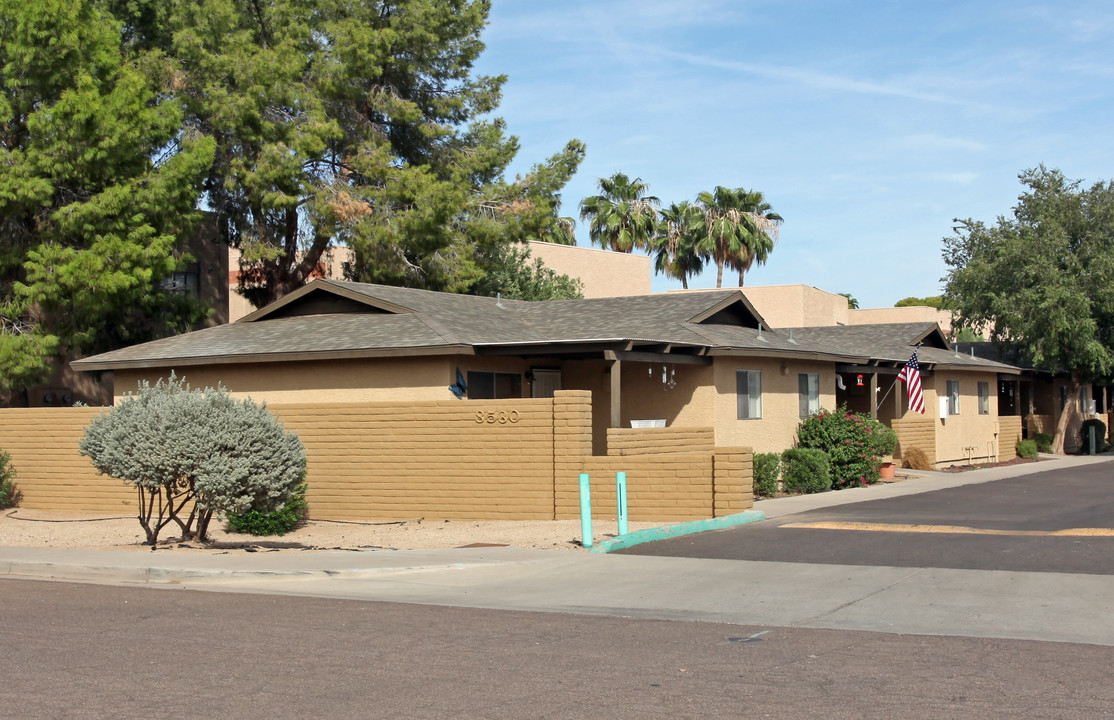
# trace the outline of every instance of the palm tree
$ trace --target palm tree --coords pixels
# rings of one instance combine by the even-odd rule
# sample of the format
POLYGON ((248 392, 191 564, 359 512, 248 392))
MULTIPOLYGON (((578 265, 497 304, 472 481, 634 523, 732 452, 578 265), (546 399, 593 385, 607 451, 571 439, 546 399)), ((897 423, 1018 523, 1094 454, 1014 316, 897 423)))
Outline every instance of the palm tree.
POLYGON ((538 239, 543 242, 556 244, 576 246, 575 231, 575 222, 572 218, 566 217, 557 217, 549 228, 542 230, 538 239))
POLYGON ((600 178, 598 184, 601 194, 584 198, 580 204, 580 216, 583 221, 590 221, 589 232, 592 243, 615 251, 630 252, 635 248, 647 248, 655 234, 657 219, 658 198, 647 195, 648 185, 637 178, 632 181, 624 173, 616 173, 609 178, 600 178))
POLYGON ((704 263, 708 258, 707 254, 699 250, 700 241, 705 237, 704 214, 699 207, 686 201, 674 203, 661 211, 661 221, 653 243, 655 271, 679 279, 684 289, 688 289, 687 278, 699 274, 703 269, 704 263))
POLYGON ((717 287, 721 287, 724 265, 740 270, 739 287, 743 286, 743 275, 756 262, 763 264, 776 241, 778 224, 782 221, 781 216, 774 213, 760 192, 737 188, 717 186, 713 192, 701 192, 698 197, 705 214, 706 236, 702 244, 703 250, 710 254, 717 267, 717 287))
POLYGON ((749 271, 753 264, 763 265, 767 261, 769 253, 777 242, 779 226, 783 219, 779 214, 775 213, 760 191, 748 191, 745 195, 744 203, 747 215, 750 220, 750 241, 747 245, 747 253, 745 257, 733 258, 730 264, 739 271, 739 287, 743 286, 745 272, 749 271))

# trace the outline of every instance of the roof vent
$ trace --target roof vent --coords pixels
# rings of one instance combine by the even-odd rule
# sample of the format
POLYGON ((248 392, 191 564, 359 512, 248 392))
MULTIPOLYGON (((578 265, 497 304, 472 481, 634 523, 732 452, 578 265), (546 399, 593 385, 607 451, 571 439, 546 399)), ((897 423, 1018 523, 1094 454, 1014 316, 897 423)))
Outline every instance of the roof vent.
POLYGON ((505 309, 505 307, 501 302, 501 292, 497 292, 497 301, 496 306, 501 309, 505 309))
POLYGON ((793 329, 789 329, 789 337, 788 342, 795 344, 797 344, 797 342, 794 337, 794 334, 793 329))
POLYGON ((763 327, 761 323, 758 323, 758 331, 757 340, 764 342, 769 342, 762 334, 763 327))

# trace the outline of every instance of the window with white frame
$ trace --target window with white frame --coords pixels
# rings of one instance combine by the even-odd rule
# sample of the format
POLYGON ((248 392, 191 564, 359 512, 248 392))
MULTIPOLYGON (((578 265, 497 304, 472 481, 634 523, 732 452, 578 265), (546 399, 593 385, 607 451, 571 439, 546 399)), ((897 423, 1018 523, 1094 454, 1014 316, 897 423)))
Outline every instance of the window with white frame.
POLYGON ((990 410, 989 386, 989 382, 978 382, 978 410, 979 414, 989 414, 990 410))
POLYGON ((956 415, 960 414, 959 387, 959 380, 948 380, 946 383, 946 389, 948 405, 948 415, 956 415))
POLYGON ((738 419, 760 419, 762 415, 762 403, 761 372, 750 370, 738 370, 736 374, 737 396, 737 413, 738 419))
POLYGON ((812 414, 817 413, 820 409, 819 392, 819 374, 809 373, 802 373, 798 375, 799 381, 799 417, 805 418, 812 414))

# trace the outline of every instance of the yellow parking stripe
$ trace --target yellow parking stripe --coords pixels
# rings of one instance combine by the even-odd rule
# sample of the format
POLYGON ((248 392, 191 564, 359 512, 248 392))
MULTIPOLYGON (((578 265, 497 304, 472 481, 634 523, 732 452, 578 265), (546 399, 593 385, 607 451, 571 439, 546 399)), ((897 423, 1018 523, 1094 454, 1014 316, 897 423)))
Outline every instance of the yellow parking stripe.
POLYGON ((1021 530, 1003 530, 942 525, 898 524, 865 523, 857 522, 812 522, 810 523, 789 523, 779 526, 785 528, 843 530, 875 532, 892 532, 934 534, 957 534, 1054 537, 1059 536, 1098 537, 1114 537, 1114 528, 1073 528, 1051 531, 1021 530))

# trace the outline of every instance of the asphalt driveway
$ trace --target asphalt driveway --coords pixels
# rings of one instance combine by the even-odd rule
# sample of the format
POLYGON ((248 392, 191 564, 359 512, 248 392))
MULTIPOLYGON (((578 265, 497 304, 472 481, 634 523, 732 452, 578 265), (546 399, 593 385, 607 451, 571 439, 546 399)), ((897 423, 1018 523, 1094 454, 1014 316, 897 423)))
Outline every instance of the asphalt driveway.
POLYGON ((779 562, 1114 575, 1114 463, 1101 462, 917 494, 817 509, 724 530, 647 543, 620 552, 627 554, 779 562))

